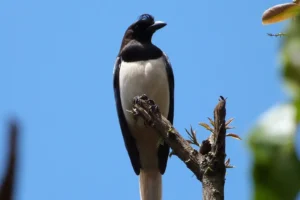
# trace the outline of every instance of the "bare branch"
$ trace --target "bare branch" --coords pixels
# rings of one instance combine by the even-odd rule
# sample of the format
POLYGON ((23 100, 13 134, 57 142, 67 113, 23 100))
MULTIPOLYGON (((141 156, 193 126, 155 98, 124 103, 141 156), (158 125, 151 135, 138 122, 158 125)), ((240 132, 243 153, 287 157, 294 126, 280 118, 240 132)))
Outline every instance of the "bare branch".
POLYGON ((152 100, 145 100, 145 97, 136 97, 135 102, 133 106, 133 113, 137 116, 139 116, 143 118, 147 124, 151 126, 157 130, 159 134, 164 140, 173 150, 173 155, 178 156, 195 175, 199 181, 202 177, 202 173, 200 167, 199 152, 198 152, 190 146, 189 142, 185 140, 165 117, 161 115, 158 108, 152 100))
MULTIPOLYGON (((191 147, 190 143, 196 143, 196 134, 192 129, 189 134, 190 140, 185 140, 165 117, 161 115, 158 107, 154 101, 148 99, 147 95, 143 95, 134 99, 133 107, 132 111, 135 117, 142 117, 147 125, 148 125, 155 129, 164 140, 172 149, 172 154, 178 156, 202 183, 203 189, 203 200, 224 200, 224 195, 225 173, 226 172, 225 159, 226 155, 225 150, 226 124, 225 120, 226 112, 225 105, 226 107, 226 101, 222 96, 214 111, 214 121, 210 120, 210 122, 214 127, 214 129, 209 128, 208 130, 213 131, 210 137, 202 142, 199 152, 191 147)), ((227 166, 230 167, 228 161, 227 166)))
POLYGON ((222 96, 219 102, 216 107, 214 111, 214 123, 215 127, 211 143, 212 147, 211 151, 207 157, 206 155, 206 159, 211 170, 204 174, 203 175, 202 188, 203 186, 203 200, 223 200, 224 198, 225 172, 226 174, 225 159, 226 155, 225 153, 226 121, 225 123, 226 111, 226 101, 222 96))
POLYGON ((285 33, 278 33, 274 34, 270 33, 267 33, 268 36, 275 37, 280 37, 288 35, 285 33))

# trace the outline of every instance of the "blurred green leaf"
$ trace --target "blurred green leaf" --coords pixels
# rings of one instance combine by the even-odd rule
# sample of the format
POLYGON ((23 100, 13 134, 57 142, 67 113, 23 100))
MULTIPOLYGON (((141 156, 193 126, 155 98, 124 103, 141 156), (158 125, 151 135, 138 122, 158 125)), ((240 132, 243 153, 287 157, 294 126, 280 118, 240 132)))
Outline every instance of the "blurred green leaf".
POLYGON ((285 37, 283 41, 282 52, 283 75, 285 79, 285 85, 287 90, 291 95, 293 99, 295 108, 296 107, 297 112, 296 117, 297 122, 300 122, 300 15, 298 15, 295 19, 290 22, 290 25, 287 31, 287 37, 285 37))
POLYGON ((296 156, 294 141, 297 126, 295 118, 296 116, 296 110, 293 104, 284 104, 282 105, 276 106, 267 112, 263 114, 257 124, 252 131, 249 142, 253 152, 254 152, 254 164, 253 168, 255 195, 254 193, 255 200, 264 200, 268 199, 277 200, 294 200, 300 188, 300 163, 296 156))
POLYGON ((294 102, 294 105, 297 111, 296 116, 296 121, 299 122, 300 122, 300 99, 296 99, 294 102))

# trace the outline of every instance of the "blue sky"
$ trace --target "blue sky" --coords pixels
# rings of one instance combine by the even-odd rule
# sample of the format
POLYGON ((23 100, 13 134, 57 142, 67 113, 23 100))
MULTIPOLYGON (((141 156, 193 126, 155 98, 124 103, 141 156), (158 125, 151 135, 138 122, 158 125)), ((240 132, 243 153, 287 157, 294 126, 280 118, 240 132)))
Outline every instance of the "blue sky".
MULTIPOLYGON (((249 130, 261 113, 273 105, 287 99, 281 87, 278 53, 280 39, 266 36, 267 32, 276 33, 283 31, 285 23, 266 26, 261 25, 261 17, 264 10, 273 5, 284 2, 283 0, 247 1, 234 0, 230 1, 148 1, 124 1, 118 0, 102 1, 98 0, 48 1, 28 0, 26 1, 0 1, 0 90, 1 94, 0 113, 0 152, 4 151, 6 123, 11 116, 16 116, 21 122, 22 137, 20 150, 21 156, 18 179, 17 200, 37 200, 128 199, 139 199, 138 178, 134 173, 125 149, 119 126, 115 107, 112 84, 113 65, 125 30, 140 14, 147 13, 153 14, 157 20, 164 20, 168 25, 156 33, 152 41, 167 53, 173 66, 175 77, 175 118, 174 125, 181 134, 191 125, 197 130, 199 139, 203 140, 208 136, 208 132, 198 126, 198 121, 207 122, 220 95, 228 97, 227 116, 236 118, 233 124, 237 129, 232 130, 245 139, 241 142, 233 139, 227 139, 227 154, 235 168, 227 171, 225 193, 226 199, 251 199, 251 157, 246 141, 249 130)), ((176 156, 169 160, 164 180, 163 199, 176 200, 183 199, 198 199, 201 194, 201 185, 192 174, 176 156)), ((5 161, 4 153, 0 154, 0 163, 5 161)), ((4 171, 0 164, 0 173, 4 171)))

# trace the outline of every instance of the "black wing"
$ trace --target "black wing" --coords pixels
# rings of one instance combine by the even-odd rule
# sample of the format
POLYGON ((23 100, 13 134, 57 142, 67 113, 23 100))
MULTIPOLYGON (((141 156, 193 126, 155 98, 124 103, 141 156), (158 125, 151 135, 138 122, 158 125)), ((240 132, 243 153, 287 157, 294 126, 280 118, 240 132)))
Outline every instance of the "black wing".
MULTIPOLYGON (((174 77, 172 68, 167 56, 164 54, 162 55, 164 56, 166 63, 166 69, 168 78, 169 86, 170 100, 168 117, 167 117, 169 121, 173 124, 174 110, 174 77)), ((164 174, 165 170, 166 170, 167 162, 169 154, 169 147, 164 141, 163 145, 160 145, 158 150, 159 166, 159 167, 161 174, 164 174)))
POLYGON ((118 56, 114 67, 114 75, 113 80, 114 92, 117 110, 120 125, 123 137, 127 151, 131 161, 131 163, 136 174, 139 175, 141 166, 139 157, 139 153, 136 146, 135 140, 132 136, 129 130, 128 125, 125 118, 121 103, 120 93, 119 84, 119 75, 121 59, 118 56))

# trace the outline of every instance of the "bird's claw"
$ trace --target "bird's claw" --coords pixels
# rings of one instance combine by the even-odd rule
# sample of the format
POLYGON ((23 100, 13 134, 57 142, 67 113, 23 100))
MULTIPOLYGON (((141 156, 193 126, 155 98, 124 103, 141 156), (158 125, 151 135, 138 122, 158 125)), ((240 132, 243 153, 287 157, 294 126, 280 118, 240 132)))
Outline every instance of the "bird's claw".
POLYGON ((146 102, 151 106, 155 105, 155 102, 151 99, 150 99, 146 102))
POLYGON ((139 96, 138 98, 137 96, 133 98, 133 104, 139 104, 140 103, 139 96))
POLYGON ((158 106, 154 104, 155 105, 151 105, 150 107, 150 111, 156 114, 159 113, 159 107, 158 106))
POLYGON ((136 104, 141 106, 141 100, 147 101, 148 100, 148 96, 147 98, 146 94, 144 94, 140 96, 135 96, 133 99, 133 104, 136 104))
POLYGON ((146 94, 144 94, 140 96, 140 99, 144 100, 148 100, 148 98, 146 94))

